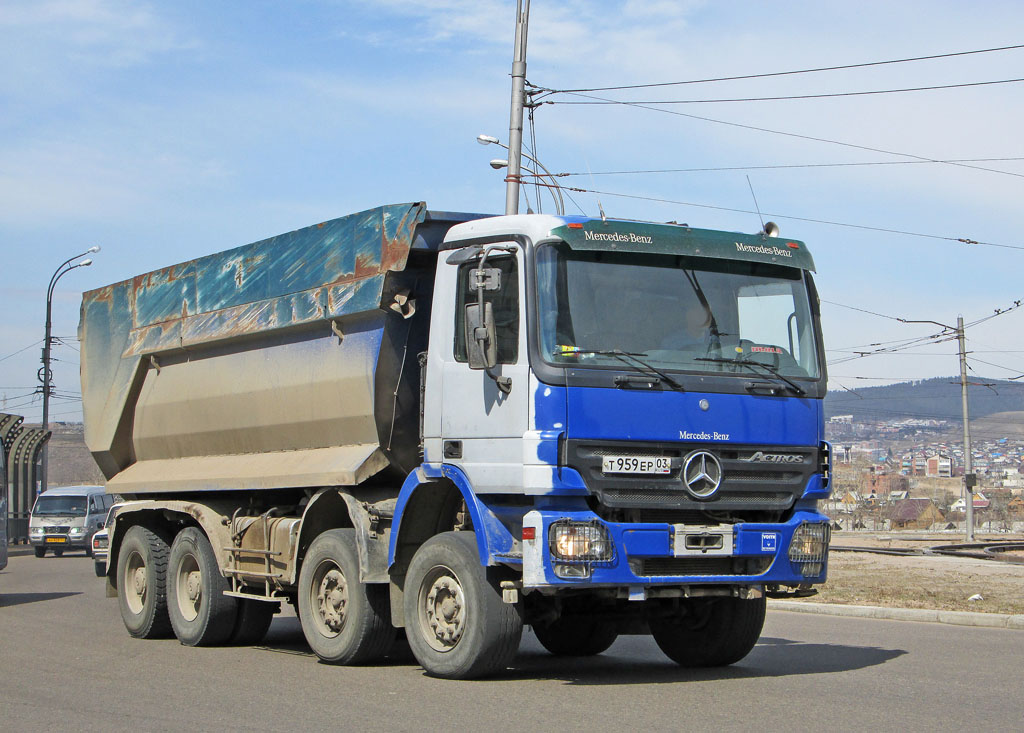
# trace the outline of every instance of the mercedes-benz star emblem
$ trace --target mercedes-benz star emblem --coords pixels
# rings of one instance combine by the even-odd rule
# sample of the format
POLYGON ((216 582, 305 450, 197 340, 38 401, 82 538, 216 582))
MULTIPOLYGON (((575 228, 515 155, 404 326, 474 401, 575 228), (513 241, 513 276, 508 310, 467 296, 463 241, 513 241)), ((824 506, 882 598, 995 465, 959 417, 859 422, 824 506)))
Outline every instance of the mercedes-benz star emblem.
POLYGON ((682 476, 687 489, 691 495, 697 498, 707 498, 713 495, 720 487, 722 478, 722 467, 715 455, 707 451, 695 451, 687 456, 683 465, 682 476))

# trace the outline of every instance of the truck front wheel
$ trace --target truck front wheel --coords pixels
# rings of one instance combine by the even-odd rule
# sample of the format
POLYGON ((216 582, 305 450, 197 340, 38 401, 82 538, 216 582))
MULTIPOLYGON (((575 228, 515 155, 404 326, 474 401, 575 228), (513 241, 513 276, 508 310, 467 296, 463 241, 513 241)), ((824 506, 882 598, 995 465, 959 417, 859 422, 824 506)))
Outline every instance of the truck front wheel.
POLYGON ((137 638, 163 638, 169 635, 171 627, 168 615, 166 592, 166 581, 169 547, 165 538, 144 527, 136 525, 128 529, 121 544, 117 565, 117 587, 120 612, 125 626, 131 636, 137 638))
POLYGON ((216 645, 227 641, 234 629, 237 615, 237 600, 223 593, 231 588, 226 578, 221 575, 212 547, 203 532, 195 527, 187 527, 178 533, 171 547, 169 561, 168 606, 170 619, 175 635, 181 643, 190 646, 216 645))
POLYGON ((691 600, 681 609, 682 613, 668 617, 655 617, 650 619, 650 628, 655 641, 664 653, 674 661, 685 667, 714 667, 732 664, 745 657, 754 647, 760 635, 766 613, 766 601, 763 597, 747 601, 732 597, 691 600))
POLYGON ((312 650, 325 662, 352 665, 371 662, 383 657, 391 646, 397 632, 391 624, 389 591, 387 584, 365 584, 360 582, 358 554, 354 529, 337 529, 323 532, 311 543, 300 570, 298 594, 298 610, 302 630, 312 650))
POLYGON ((500 589, 487 578, 486 570, 480 563, 475 536, 472 532, 447 532, 435 536, 422 545, 413 558, 406 576, 404 590, 404 611, 408 641, 417 660, 429 675, 451 679, 465 679, 483 676, 505 668, 517 652, 522 634, 522 621, 515 607, 503 602, 500 589))

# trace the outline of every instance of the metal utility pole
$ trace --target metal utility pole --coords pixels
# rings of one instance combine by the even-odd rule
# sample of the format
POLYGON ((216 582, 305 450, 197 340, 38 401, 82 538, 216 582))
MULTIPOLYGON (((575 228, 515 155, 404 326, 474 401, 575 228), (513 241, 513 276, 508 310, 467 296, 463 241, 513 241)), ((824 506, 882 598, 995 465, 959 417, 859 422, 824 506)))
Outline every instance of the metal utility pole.
POLYGON ((512 88, 509 135, 509 157, 506 181, 506 198, 505 215, 518 214, 520 184, 520 179, 523 125, 523 111, 525 103, 526 63, 527 37, 530 0, 517 0, 515 43, 512 71, 512 88))
POLYGON ((964 492, 966 519, 966 542, 974 542, 974 526, 973 489, 976 484, 976 477, 973 471, 973 465, 969 421, 967 367, 965 337, 965 328, 962 315, 958 315, 956 328, 933 320, 919 320, 897 319, 904 323, 928 323, 937 325, 949 331, 954 331, 958 342, 960 367, 964 445, 964 492))
POLYGON ((974 542, 973 488, 975 483, 975 477, 973 471, 973 464, 969 422, 968 389, 964 322, 962 315, 958 315, 957 324, 957 336, 959 348, 964 444, 964 490, 966 521, 966 542, 974 542))

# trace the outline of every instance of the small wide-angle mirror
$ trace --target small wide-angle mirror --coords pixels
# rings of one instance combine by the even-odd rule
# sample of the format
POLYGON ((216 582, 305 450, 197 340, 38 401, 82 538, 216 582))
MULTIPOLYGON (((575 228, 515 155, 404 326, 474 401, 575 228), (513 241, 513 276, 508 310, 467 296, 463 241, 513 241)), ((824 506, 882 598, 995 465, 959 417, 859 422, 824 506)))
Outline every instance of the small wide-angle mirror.
POLYGON ((492 369, 497 363, 497 348, 492 307, 492 303, 484 303, 484 310, 482 320, 479 304, 466 304, 465 336, 469 366, 472 369, 492 369))

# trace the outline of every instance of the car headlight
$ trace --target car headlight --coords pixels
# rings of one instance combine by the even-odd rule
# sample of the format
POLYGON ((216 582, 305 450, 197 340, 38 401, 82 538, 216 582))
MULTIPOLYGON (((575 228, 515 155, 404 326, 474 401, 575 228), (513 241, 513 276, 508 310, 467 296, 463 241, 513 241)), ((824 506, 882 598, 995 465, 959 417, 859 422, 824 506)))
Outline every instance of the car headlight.
POLYGON ((549 529, 549 550, 554 560, 560 562, 610 562, 614 556, 614 548, 604 524, 596 521, 584 522, 565 520, 554 522, 549 529))
POLYGON ((85 533, 85 527, 72 527, 69 531, 69 535, 79 536, 85 533))
POLYGON ((40 535, 44 533, 44 531, 42 527, 31 527, 30 530, 30 535, 40 535))
POLYGON ((798 526, 793 535, 788 554, 790 562, 800 566, 802 575, 806 577, 813 577, 821 574, 828 552, 831 530, 830 524, 815 522, 804 522, 798 526))

